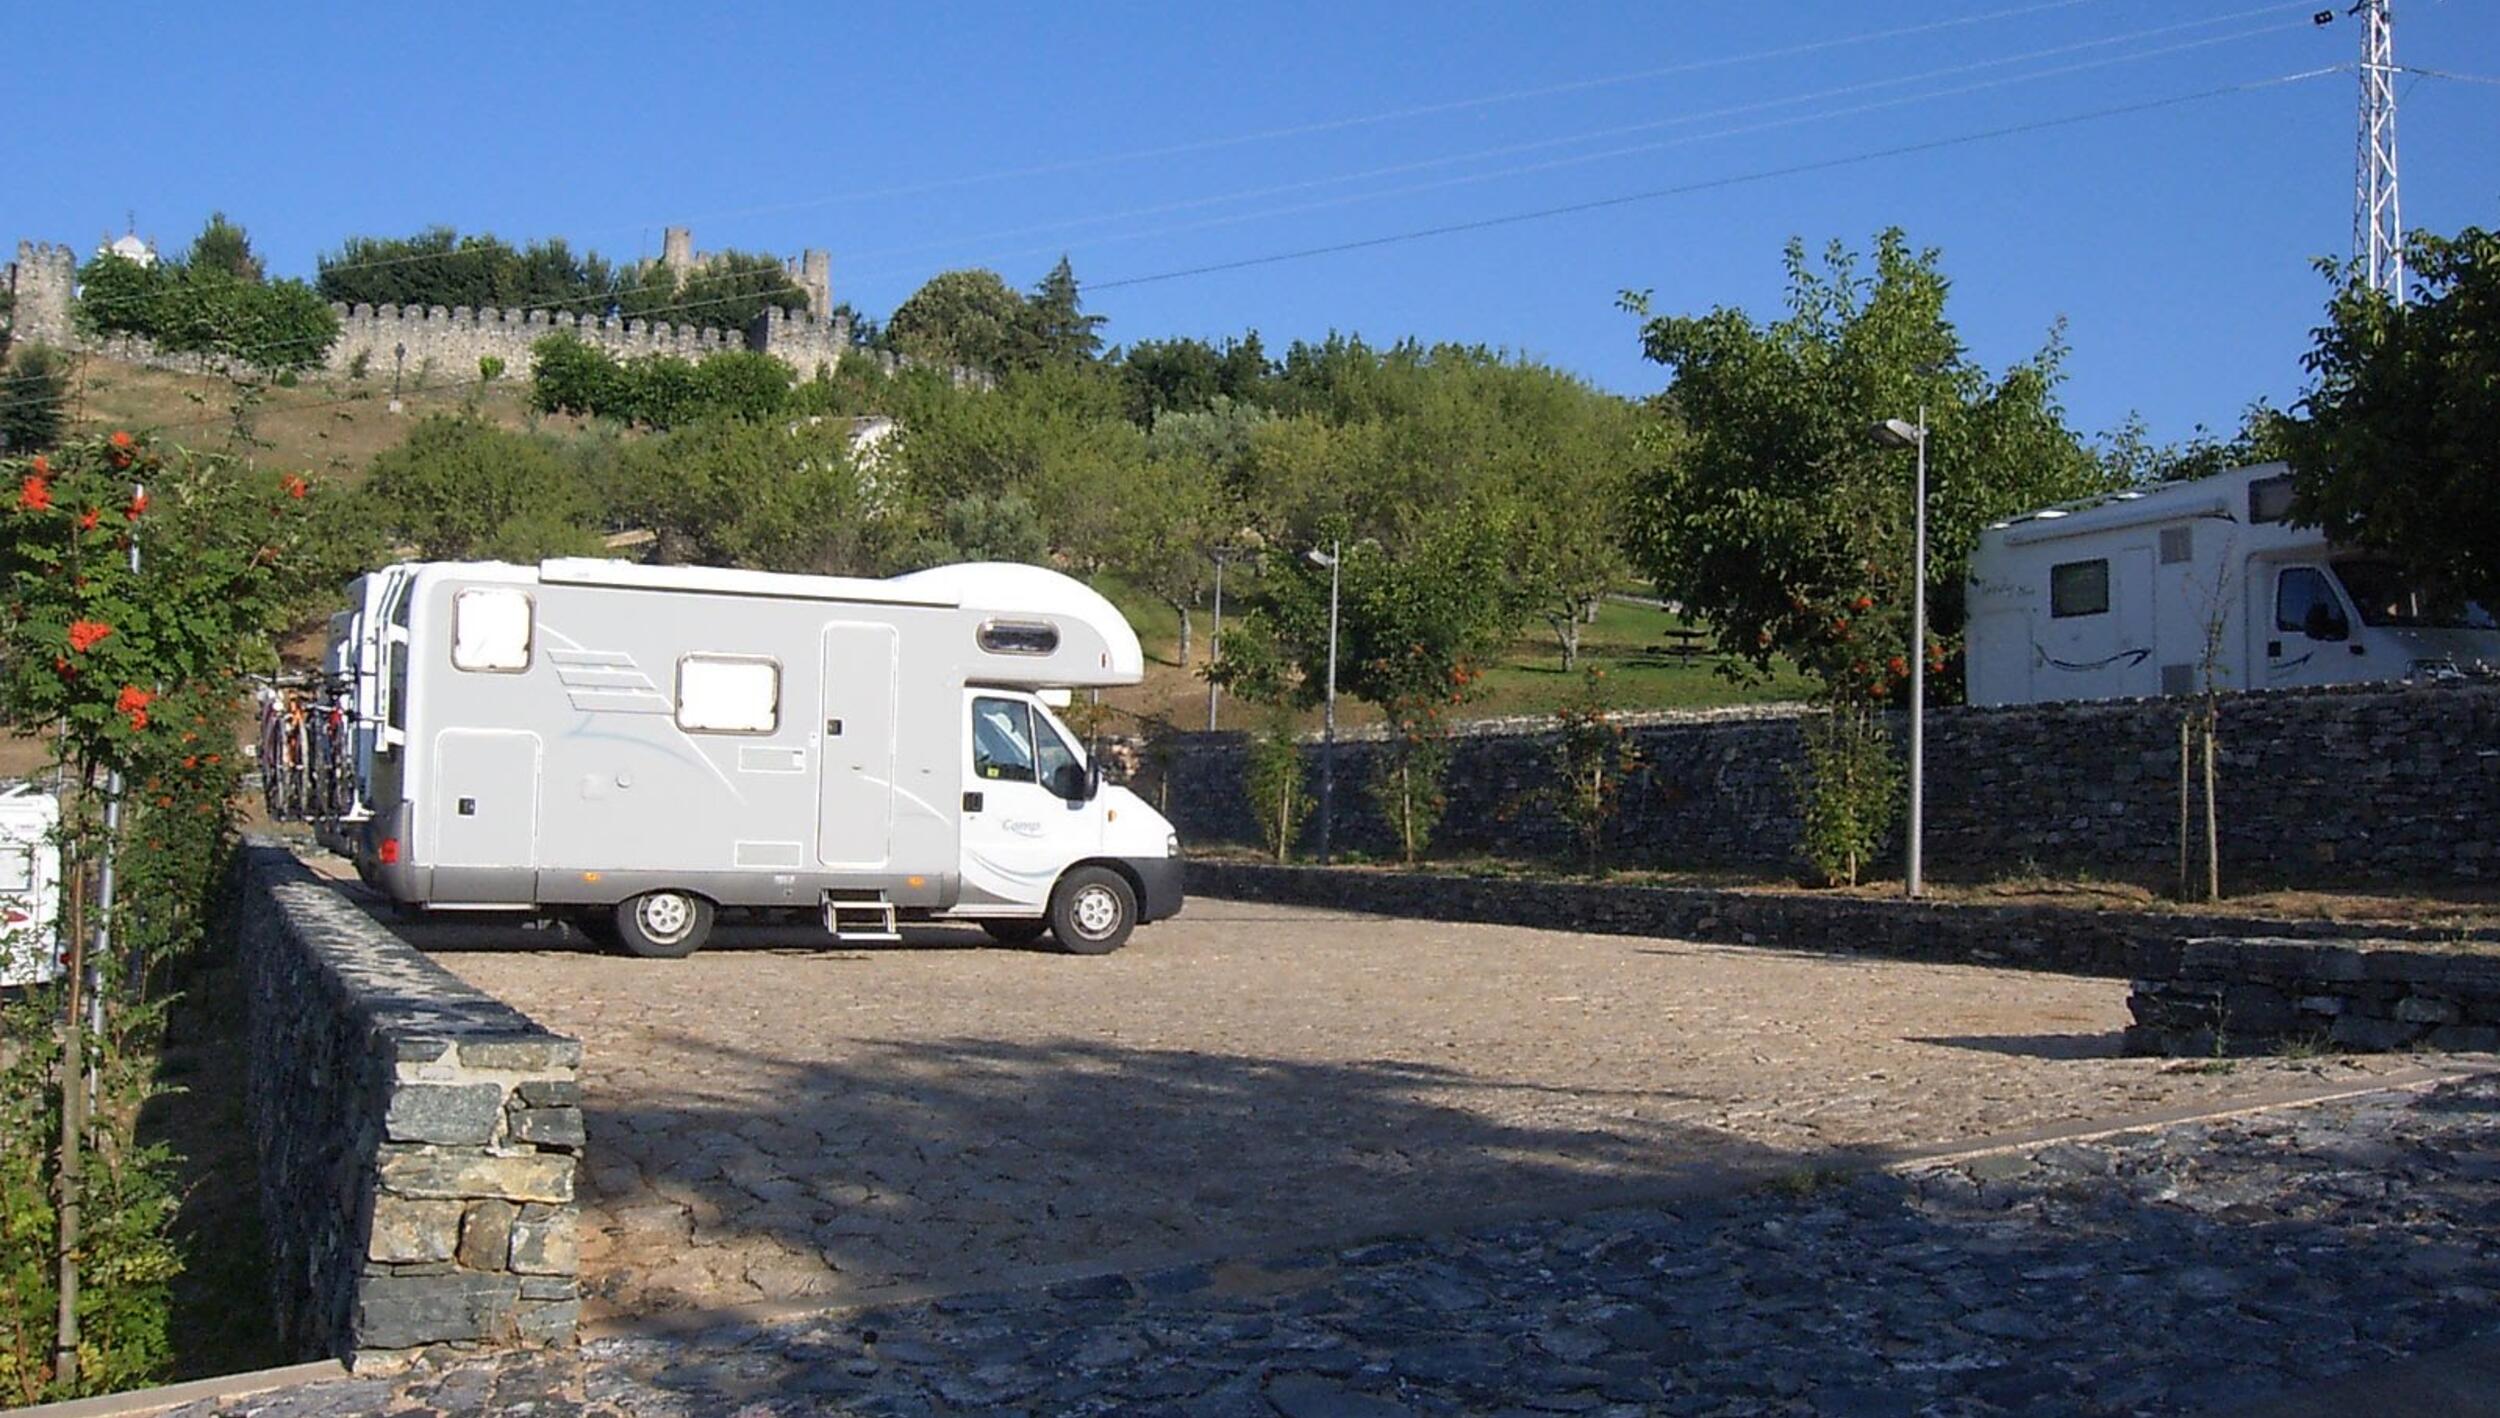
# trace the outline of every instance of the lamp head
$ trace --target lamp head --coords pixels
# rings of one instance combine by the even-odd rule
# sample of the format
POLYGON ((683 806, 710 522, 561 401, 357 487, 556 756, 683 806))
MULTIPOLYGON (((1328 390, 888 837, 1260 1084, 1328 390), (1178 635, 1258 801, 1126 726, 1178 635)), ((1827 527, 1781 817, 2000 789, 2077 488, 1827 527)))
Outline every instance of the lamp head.
POLYGON ((1885 420, 1873 429, 1873 436, 1878 443, 1888 447, 1907 448, 1916 447, 1923 439, 1926 430, 1919 425, 1895 418, 1885 420))

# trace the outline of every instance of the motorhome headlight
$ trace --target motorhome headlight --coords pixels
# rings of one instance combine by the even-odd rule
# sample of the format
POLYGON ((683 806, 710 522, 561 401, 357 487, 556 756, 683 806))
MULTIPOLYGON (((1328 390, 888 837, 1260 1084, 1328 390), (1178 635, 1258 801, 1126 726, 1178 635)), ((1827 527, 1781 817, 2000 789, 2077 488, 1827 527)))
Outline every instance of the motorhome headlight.
POLYGON ((1168 833, 1165 847, 1166 857, 1177 858, 1180 853, 1180 845, 1177 831, 1168 833))

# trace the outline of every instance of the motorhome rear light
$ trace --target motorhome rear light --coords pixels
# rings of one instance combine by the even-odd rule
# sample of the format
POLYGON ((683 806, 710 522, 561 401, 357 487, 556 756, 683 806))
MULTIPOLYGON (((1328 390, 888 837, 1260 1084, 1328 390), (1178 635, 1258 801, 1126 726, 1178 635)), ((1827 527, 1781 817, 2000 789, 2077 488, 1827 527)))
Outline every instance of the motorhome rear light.
POLYGON ((377 859, 381 865, 396 865, 400 860, 401 853, 399 839, 393 837, 382 839, 377 850, 377 859))

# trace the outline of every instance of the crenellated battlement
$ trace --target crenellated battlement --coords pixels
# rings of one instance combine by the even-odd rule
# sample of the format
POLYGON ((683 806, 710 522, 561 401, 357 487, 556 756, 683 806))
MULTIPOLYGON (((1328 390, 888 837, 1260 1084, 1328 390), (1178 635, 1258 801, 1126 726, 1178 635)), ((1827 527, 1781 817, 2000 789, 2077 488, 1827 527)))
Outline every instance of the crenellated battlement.
MULTIPOLYGON (((480 379, 484 359, 500 361, 504 378, 527 379, 533 371, 533 343, 554 333, 570 334, 621 359, 666 355, 695 360, 726 351, 751 350, 778 357, 802 380, 862 353, 851 348, 849 320, 830 316, 830 259, 825 251, 810 250, 784 264, 811 305, 804 313, 772 308, 742 331, 547 309, 332 304, 340 329, 323 362, 330 373, 459 382, 480 379)), ((198 361, 161 356, 146 341, 122 335, 104 342, 81 336, 72 320, 79 256, 68 244, 21 240, 5 276, 16 297, 15 338, 107 353, 114 358, 188 369, 198 361)), ((689 232, 671 228, 665 261, 694 272, 710 258, 693 251, 689 232)))

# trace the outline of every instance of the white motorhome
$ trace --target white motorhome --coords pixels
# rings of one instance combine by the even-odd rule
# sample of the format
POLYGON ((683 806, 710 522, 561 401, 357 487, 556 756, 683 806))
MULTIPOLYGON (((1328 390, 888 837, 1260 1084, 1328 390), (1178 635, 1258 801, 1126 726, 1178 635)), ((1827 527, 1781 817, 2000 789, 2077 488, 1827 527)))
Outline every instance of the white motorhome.
POLYGON ((722 906, 814 912, 841 939, 894 939, 898 920, 970 920, 1006 942, 1052 935, 1078 954, 1116 950, 1136 924, 1177 913, 1183 896, 1177 838, 1167 820, 1128 790, 1107 785, 1053 709, 1071 689, 1134 684, 1144 673, 1139 640, 1116 608, 1086 585, 1041 567, 957 564, 881 581, 561 558, 536 565, 425 562, 381 573, 367 821, 352 828, 361 873, 399 904, 441 910, 521 910, 568 916, 636 955, 682 957, 701 945, 722 906))
POLYGON ((2487 612, 2471 604, 2443 608, 2421 595, 2391 560, 2334 547, 2319 529, 2291 522, 2291 477, 2285 464, 2271 463, 2044 509, 1985 529, 1972 555, 1968 582, 1967 689, 1969 702, 1980 705, 2186 694, 2215 689, 2266 689, 2486 673, 2500 664, 2500 632, 2487 612))
POLYGON ((60 805, 54 796, 21 783, 0 791, 0 989, 43 985, 57 978, 61 968, 59 848, 56 835, 60 805))

